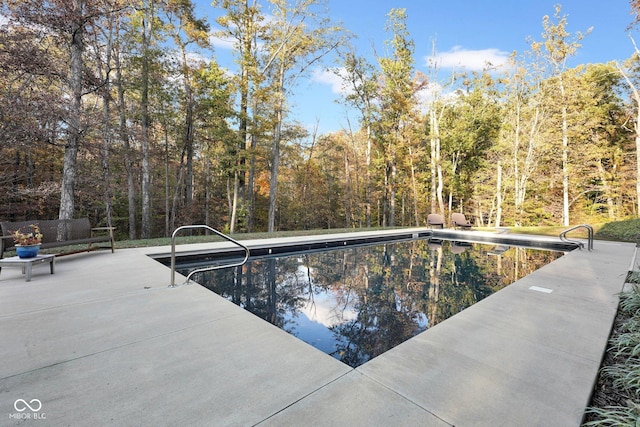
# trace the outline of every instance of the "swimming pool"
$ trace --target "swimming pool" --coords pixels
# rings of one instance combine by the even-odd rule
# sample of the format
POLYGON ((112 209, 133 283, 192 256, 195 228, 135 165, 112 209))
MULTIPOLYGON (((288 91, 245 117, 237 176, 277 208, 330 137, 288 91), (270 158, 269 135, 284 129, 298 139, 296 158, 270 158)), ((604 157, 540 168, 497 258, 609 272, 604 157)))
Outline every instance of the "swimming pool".
MULTIPOLYGON (((335 358, 353 367, 358 366, 446 319, 561 256, 564 252, 517 247, 427 239, 418 239, 346 247, 252 258, 243 266, 195 274, 194 279, 207 288, 335 358)), ((191 268, 178 266, 178 271, 186 275, 191 268)))

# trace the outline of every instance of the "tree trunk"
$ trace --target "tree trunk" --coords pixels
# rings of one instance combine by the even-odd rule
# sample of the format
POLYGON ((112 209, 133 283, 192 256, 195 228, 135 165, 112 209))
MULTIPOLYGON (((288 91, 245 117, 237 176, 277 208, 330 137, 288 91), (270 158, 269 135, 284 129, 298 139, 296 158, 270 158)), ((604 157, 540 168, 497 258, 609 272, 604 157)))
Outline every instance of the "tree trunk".
MULTIPOLYGON (((235 173, 234 174, 234 199, 232 211, 230 228, 231 234, 235 231, 237 224, 237 213, 239 201, 245 191, 246 173, 245 169, 246 165, 246 155, 248 128, 248 122, 247 118, 248 112, 248 72, 247 67, 243 60, 241 72, 240 114, 239 131, 239 140, 237 152, 235 173)), ((245 49, 248 47, 245 44, 245 49)))
POLYGON ((170 226, 173 231, 176 227, 176 221, 178 209, 178 203, 180 199, 180 189, 182 188, 184 176, 184 171, 185 167, 184 162, 185 153, 183 147, 183 151, 181 155, 181 162, 179 166, 177 179, 176 180, 175 190, 173 196, 172 206, 171 211, 171 222, 170 226))
POLYGON ((344 163, 345 185, 345 227, 347 228, 351 227, 351 214, 352 216, 351 207, 352 203, 351 190, 350 167, 349 157, 348 152, 348 148, 345 144, 344 153, 344 163))
POLYGON ((563 200, 563 224, 565 227, 570 225, 569 212, 569 177, 568 154, 568 125, 567 102, 563 80, 561 74, 559 77, 559 83, 562 100, 562 165, 563 200))
POLYGON ((240 181, 239 172, 236 167, 236 169, 234 172, 234 180, 232 200, 231 207, 231 214, 230 218, 229 227, 230 233, 234 233, 236 231, 237 215, 238 201, 240 185, 240 181))
POLYGON ((111 98, 110 94, 111 86, 109 71, 112 49, 112 33, 111 26, 109 26, 109 34, 106 49, 106 56, 105 61, 106 65, 105 76, 105 94, 103 97, 103 134, 102 157, 102 164, 104 184, 104 194, 105 206, 106 226, 112 227, 112 194, 110 168, 110 158, 109 151, 111 143, 111 98))
POLYGON ((185 96, 185 117, 182 141, 185 147, 186 157, 186 168, 184 192, 185 218, 186 223, 192 224, 192 217, 191 219, 194 190, 194 153, 195 149, 194 144, 194 99, 186 50, 184 42, 180 40, 179 43, 182 61, 182 71, 183 85, 185 96))
POLYGON ((601 159, 597 159, 596 164, 601 182, 602 182, 603 192, 606 199, 608 216, 611 221, 614 221, 616 216, 615 213, 615 206, 614 201, 612 195, 612 190, 608 180, 606 172, 602 163, 601 159))
POLYGON ((634 127, 635 132, 636 160, 636 187, 637 209, 637 213, 640 217, 640 96, 634 88, 634 96, 636 100, 637 107, 636 116, 636 121, 634 127))
POLYGON ((350 201, 351 221, 357 223, 355 226, 362 228, 363 219, 362 198, 362 192, 360 175, 361 171, 360 164, 358 158, 358 152, 356 140, 353 136, 353 134, 350 130, 350 135, 348 149, 352 154, 353 160, 354 161, 353 172, 349 174, 349 181, 350 195, 349 199, 352 200, 355 194, 355 200, 350 201), (356 178, 352 180, 351 176, 356 178))
POLYGON ((389 206, 387 226, 393 227, 395 226, 396 202, 396 179, 397 171, 396 164, 395 151, 390 142, 389 151, 389 156, 387 168, 388 180, 388 206, 389 206))
POLYGON ((514 192, 514 225, 518 226, 522 224, 522 220, 524 213, 524 204, 526 197, 528 180, 533 170, 536 139, 541 115, 539 107, 534 106, 532 111, 533 115, 530 121, 530 126, 528 136, 528 142, 526 154, 522 154, 523 124, 523 116, 522 111, 525 104, 521 97, 521 90, 518 84, 515 90, 514 110, 515 112, 514 121, 512 162, 513 168, 514 192))
POLYGON ((211 163, 209 157, 205 157, 205 224, 210 225, 210 201, 211 197, 210 193, 211 177, 211 163))
MULTIPOLYGON (((384 188, 382 204, 382 217, 380 225, 384 226, 388 226, 388 183, 389 179, 388 164, 385 168, 384 179, 384 188)), ((379 208, 380 210, 380 205, 379 208)))
POLYGON ((419 220, 418 209, 418 197, 417 184, 415 176, 415 168, 413 160, 413 155, 411 146, 409 145, 408 149, 409 151, 410 164, 411 174, 411 178, 413 198, 413 209, 414 223, 416 227, 420 226, 419 220))
MULTIPOLYGON (((194 105, 192 92, 190 84, 185 83, 186 99, 185 129, 184 130, 184 143, 186 147, 186 168, 185 191, 185 207, 186 205, 188 215, 187 222, 191 223, 191 207, 193 203, 194 185, 194 147, 193 124, 193 113, 194 105)), ((185 81, 189 80, 185 75, 185 81)))
POLYGON ((141 119, 142 133, 141 137, 142 155, 142 186, 141 184, 142 207, 141 238, 146 239, 151 237, 151 208, 150 185, 151 180, 150 163, 150 125, 149 102, 148 98, 149 92, 149 80, 150 66, 149 62, 151 29, 153 18, 153 11, 150 11, 148 16, 143 19, 142 50, 141 101, 141 119))
MULTIPOLYGON (((457 152, 452 155, 452 169, 451 174, 452 178, 455 178, 457 171, 457 167, 459 155, 460 153, 457 152)), ((449 212, 453 212, 453 191, 450 187, 448 199, 448 208, 449 212)), ((462 206, 460 206, 460 209, 462 209, 462 206)), ((459 211, 462 212, 462 210, 459 211)))
MULTIPOLYGON (((247 155, 247 149, 251 144, 248 131, 248 115, 249 93, 250 77, 249 72, 252 61, 253 41, 253 32, 246 28, 242 32, 239 42, 242 47, 240 70, 241 81, 240 86, 240 102, 239 135, 238 151, 236 161, 236 175, 237 183, 234 183, 235 190, 233 208, 231 219, 230 229, 235 230, 237 226, 237 213, 238 205, 242 205, 253 196, 253 188, 247 189, 247 173, 246 169, 247 155)), ((246 220, 246 225, 247 229, 251 229, 254 215, 252 202, 249 203, 249 211, 246 220)), ((249 14, 249 1, 245 1, 243 8, 243 14, 249 14)), ((250 27, 252 31, 254 27, 250 27)))
POLYGON ((231 180, 229 176, 227 176, 226 183, 227 203, 227 212, 229 217, 231 217, 232 205, 232 193, 231 186, 230 182, 231 180))
MULTIPOLYGON (((75 135, 68 138, 67 146, 65 148, 63 172, 62 181, 59 219, 72 219, 74 214, 75 205, 74 204, 74 191, 77 172, 77 157, 79 136, 75 135)), ((70 133, 76 133, 75 131, 71 130, 70 133)))
MULTIPOLYGON (((438 209, 440 213, 444 219, 445 213, 445 208, 443 195, 444 185, 443 170, 442 165, 438 160, 437 168, 437 182, 438 180, 437 189, 437 193, 438 209)), ((437 147, 438 159, 440 158, 440 151, 439 149, 440 145, 440 141, 438 137, 437 142, 437 147)))
POLYGON ((521 116, 521 106, 518 94, 516 92, 515 121, 514 139, 513 150, 513 165, 514 187, 514 199, 515 221, 515 225, 521 225, 522 204, 521 199, 520 172, 519 162, 520 140, 521 116))
POLYGON ((172 216, 170 210, 170 185, 169 176, 170 170, 169 157, 169 136, 168 127, 166 123, 163 125, 164 131, 165 153, 165 219, 165 236, 168 237, 172 235, 173 233, 172 221, 171 220, 172 216))
POLYGON ((248 213, 247 220, 247 232, 253 232, 255 227, 255 194, 254 190, 255 174, 256 163, 254 154, 256 146, 256 139, 255 135, 250 135, 249 166, 247 186, 248 213))
POLYGON ((270 179, 269 203, 268 218, 268 232, 275 232, 276 201, 277 199, 277 189, 279 160, 280 150, 281 124, 282 112, 278 111, 276 114, 276 123, 274 129, 274 134, 272 142, 272 150, 271 155, 272 161, 270 179))
POLYGON ((371 228, 371 202, 372 204, 371 195, 371 151, 372 147, 371 130, 371 126, 368 122, 366 129, 367 135, 366 162, 366 196, 365 194, 366 212, 365 214, 366 218, 366 224, 367 228, 371 228))
POLYGON ((120 53, 118 49, 115 54, 114 58, 116 69, 117 88, 119 116, 119 136, 124 148, 124 158, 127 181, 128 216, 129 240, 135 240, 137 236, 136 194, 135 180, 132 156, 133 151, 131 147, 127 128, 126 107, 124 93, 124 88, 122 74, 122 67, 120 61, 120 53))
POLYGON ((502 219, 502 189, 501 191, 502 185, 502 166, 500 161, 498 161, 497 168, 497 172, 496 195, 496 208, 495 227, 500 227, 502 219))
POLYGON ((437 180, 436 157, 436 137, 433 129, 435 117, 434 119, 435 112, 430 110, 430 123, 432 135, 431 134, 429 138, 430 144, 430 171, 431 175, 430 208, 430 213, 435 213, 437 204, 437 180))
MULTIPOLYGON (((71 36, 69 82, 72 94, 71 105, 68 118, 69 132, 65 149, 60 202, 59 219, 73 219, 75 207, 75 185, 77 173, 77 156, 82 130, 81 118, 82 100, 82 84, 84 40, 84 22, 80 21, 75 23, 71 36)), ((79 16, 83 15, 84 0, 74 0, 74 8, 79 16)))
POLYGON ((443 178, 443 172, 441 163, 439 129, 439 120, 437 112, 433 107, 430 113, 430 122, 432 134, 430 138, 432 159, 431 163, 432 173, 431 181, 432 185, 431 200, 431 213, 437 212, 444 217, 445 213, 443 194, 444 185, 443 178), (436 207, 436 201, 438 206, 436 207))
POLYGON ((274 133, 273 132, 271 159, 272 159, 270 179, 269 201, 268 220, 268 232, 275 232, 275 222, 277 199, 277 189, 281 136, 281 132, 283 116, 284 100, 284 73, 285 75, 284 63, 279 64, 278 89, 276 95, 274 133))

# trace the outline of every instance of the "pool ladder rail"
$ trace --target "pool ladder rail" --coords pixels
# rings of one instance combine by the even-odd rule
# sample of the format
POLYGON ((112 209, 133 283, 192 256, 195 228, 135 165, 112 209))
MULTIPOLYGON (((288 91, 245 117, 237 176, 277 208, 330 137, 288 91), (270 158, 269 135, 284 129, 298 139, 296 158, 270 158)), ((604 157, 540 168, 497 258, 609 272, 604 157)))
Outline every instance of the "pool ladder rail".
POLYGON ((587 224, 582 224, 571 227, 565 230, 560 233, 559 238, 563 241, 571 243, 574 243, 578 245, 580 249, 584 249, 584 245, 582 242, 575 240, 571 240, 566 237, 567 233, 575 230, 581 228, 587 229, 588 235, 588 250, 592 252, 593 248, 594 232, 593 227, 587 224))
POLYGON ((171 241, 171 282, 169 287, 173 288, 179 286, 175 284, 175 266, 176 262, 175 249, 175 243, 176 235, 181 231, 187 229, 206 229, 212 232, 230 242, 244 249, 245 253, 244 259, 239 262, 230 264, 213 266, 200 268, 192 271, 187 275, 186 280, 184 284, 189 284, 191 276, 197 273, 199 273, 224 268, 235 267, 244 265, 247 261, 250 255, 249 248, 241 243, 211 227, 206 225, 187 225, 178 227, 173 233, 171 241))

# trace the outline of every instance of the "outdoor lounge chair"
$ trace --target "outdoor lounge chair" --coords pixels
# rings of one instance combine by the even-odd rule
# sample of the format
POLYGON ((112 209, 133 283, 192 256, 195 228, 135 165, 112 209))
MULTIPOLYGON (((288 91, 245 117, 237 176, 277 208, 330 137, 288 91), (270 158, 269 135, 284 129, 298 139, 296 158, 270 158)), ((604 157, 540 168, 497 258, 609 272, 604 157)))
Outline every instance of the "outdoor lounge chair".
POLYGON ((444 220, 442 216, 438 214, 433 214, 433 213, 428 215, 427 220, 427 225, 433 228, 435 227, 444 228, 444 220))
POLYGON ((464 214, 460 213, 453 213, 451 216, 451 223, 454 228, 468 228, 472 227, 472 223, 468 222, 464 214))

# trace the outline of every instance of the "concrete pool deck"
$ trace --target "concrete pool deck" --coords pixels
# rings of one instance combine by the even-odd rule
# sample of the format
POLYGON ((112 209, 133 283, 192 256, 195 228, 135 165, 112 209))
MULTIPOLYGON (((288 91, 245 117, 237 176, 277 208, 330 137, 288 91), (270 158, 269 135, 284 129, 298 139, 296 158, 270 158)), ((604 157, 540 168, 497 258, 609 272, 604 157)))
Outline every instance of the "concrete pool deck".
MULTIPOLYGON (((120 249, 113 253, 101 251, 57 258, 54 276, 44 266, 34 268, 31 282, 25 282, 20 269, 2 268, 0 278, 0 425, 16 425, 25 422, 53 425, 274 425, 360 425, 437 426, 458 425, 578 426, 589 400, 636 245, 597 241, 593 252, 576 250, 354 370, 198 285, 169 288, 170 270, 148 256, 167 248, 120 249)), ((178 252, 212 245, 178 246, 178 252)))

